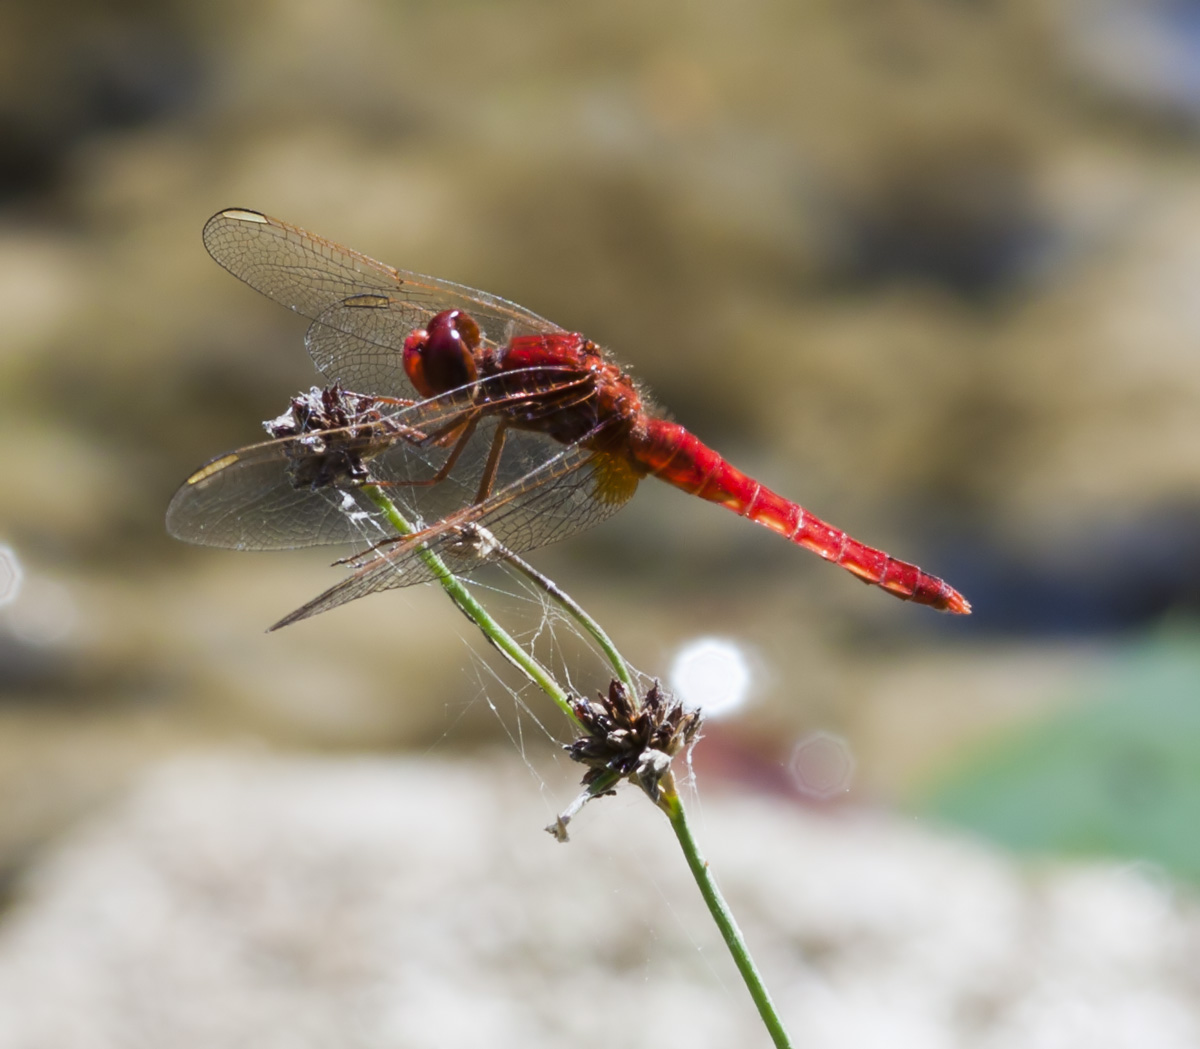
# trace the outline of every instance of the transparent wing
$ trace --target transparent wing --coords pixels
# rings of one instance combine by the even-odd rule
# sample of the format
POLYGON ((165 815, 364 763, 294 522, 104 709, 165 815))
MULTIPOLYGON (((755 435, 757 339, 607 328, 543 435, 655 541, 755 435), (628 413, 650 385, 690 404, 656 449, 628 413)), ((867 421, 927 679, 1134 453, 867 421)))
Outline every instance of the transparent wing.
POLYGON ((313 321, 305 341, 317 366, 327 378, 367 392, 404 396, 411 390, 400 366, 399 354, 407 334, 441 310, 459 308, 470 311, 490 343, 502 345, 515 335, 562 331, 557 325, 505 299, 455 283, 391 267, 294 226, 247 209, 226 209, 213 216, 204 227, 203 242, 215 261, 256 290, 313 321))
POLYGON ((453 575, 465 575, 503 557, 502 550, 464 542, 462 528, 473 523, 485 528, 499 545, 517 554, 565 539, 593 526, 617 511, 632 495, 638 481, 615 457, 575 444, 478 504, 469 506, 412 535, 376 547, 357 562, 354 573, 275 624, 271 629, 282 627, 378 591, 412 585, 436 578, 436 572, 427 557, 431 553, 439 557, 453 575))
MULTIPOLYGON (((433 520, 468 503, 478 488, 480 469, 499 417, 485 414, 470 435, 460 432, 468 419, 481 413, 469 387, 354 425, 265 441, 216 458, 189 477, 174 496, 167 510, 167 528, 175 537, 198 544, 238 549, 283 549, 322 544, 374 542, 394 532, 360 488, 370 480, 395 489, 397 500, 415 520, 433 520), (460 438, 468 437, 471 446, 461 450, 454 470, 436 484, 413 484, 435 479, 460 438)), ((477 384, 483 390, 497 385, 494 381, 477 384)))
MULTIPOLYGON (((498 424, 538 397, 570 395, 581 378, 578 372, 546 368, 503 373, 455 391, 353 425, 264 441, 215 458, 188 478, 174 496, 167 510, 167 528, 174 537, 197 544, 237 549, 282 549, 337 543, 370 544, 395 533, 373 502, 360 490, 364 483, 380 483, 409 520, 422 527, 475 502, 498 424), (427 483, 445 472, 436 484, 427 483)), ((508 430, 493 488, 503 488, 561 452, 563 446, 541 433, 508 430)))
POLYGON ((292 450, 304 451, 298 439, 291 438, 244 448, 213 460, 188 478, 171 500, 166 514, 167 531, 176 538, 195 544, 243 550, 271 550, 362 541, 364 533, 374 532, 380 537, 393 533, 375 507, 353 488, 295 486, 288 476, 294 462, 292 450))

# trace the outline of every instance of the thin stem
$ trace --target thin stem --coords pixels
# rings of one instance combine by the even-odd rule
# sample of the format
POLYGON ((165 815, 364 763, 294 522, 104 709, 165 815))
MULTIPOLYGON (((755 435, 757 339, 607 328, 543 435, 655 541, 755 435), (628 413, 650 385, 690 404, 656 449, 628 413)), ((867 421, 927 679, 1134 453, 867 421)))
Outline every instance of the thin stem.
MULTIPOLYGON (((490 615, 463 584, 433 551, 422 548, 420 555, 457 607, 478 626, 490 642, 506 658, 548 695, 573 722, 577 722, 570 705, 569 696, 545 667, 515 641, 490 615)), ((384 513, 391 525, 401 534, 410 534, 415 530, 377 485, 365 485, 362 490, 384 513)))
POLYGON ((764 1023, 777 1049, 791 1049, 792 1044, 734 918, 715 881, 690 827, 682 801, 674 787, 663 780, 664 791, 659 803, 668 818, 711 915, 715 921, 764 1023))

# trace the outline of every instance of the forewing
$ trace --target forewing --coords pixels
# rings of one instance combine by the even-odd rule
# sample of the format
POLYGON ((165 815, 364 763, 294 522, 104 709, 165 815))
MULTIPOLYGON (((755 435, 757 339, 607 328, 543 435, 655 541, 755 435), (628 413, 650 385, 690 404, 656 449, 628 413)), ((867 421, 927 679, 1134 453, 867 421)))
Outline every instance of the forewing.
MULTIPOLYGON (((176 538, 203 545, 240 549, 281 549, 337 543, 371 544, 394 532, 373 502, 360 491, 363 482, 380 484, 410 522, 421 528, 476 502, 484 467, 500 422, 538 392, 571 388, 587 377, 572 371, 546 368, 505 373, 392 412, 374 422, 359 420, 354 426, 265 441, 216 458, 189 477, 173 497, 167 513, 167 528, 176 538), (355 449, 367 476, 354 478, 336 468, 344 463, 338 450, 355 449), (456 460, 437 483, 433 483, 452 454, 456 460)), ((497 490, 523 477, 563 449, 545 434, 511 432, 493 484, 497 490)))
POLYGON ((405 396, 410 389, 399 356, 406 335, 441 310, 459 308, 471 313, 490 342, 500 346, 514 335, 561 331, 557 325, 503 298, 444 280, 398 269, 257 212, 230 208, 214 215, 204 227, 203 240, 211 256, 228 271, 263 294, 313 321, 306 342, 317 366, 327 378, 363 392, 405 396))
POLYGON ((454 470, 438 484, 412 484, 433 479, 455 446, 456 434, 477 411, 469 390, 459 390, 396 411, 377 422, 261 442, 215 458, 188 478, 174 496, 167 510, 167 530, 177 538, 197 544, 237 549, 282 549, 338 543, 373 543, 394 532, 374 503, 360 491, 364 480, 384 484, 411 519, 424 524, 472 501, 479 482, 480 465, 498 418, 484 415, 454 470), (338 448, 360 448, 370 446, 360 458, 368 476, 358 479, 336 474, 316 482, 322 463, 341 463, 338 448), (440 433, 451 439, 437 442, 428 439, 440 433))
POLYGON ((479 504, 467 508, 416 534, 369 551, 358 563, 353 574, 280 621, 272 629, 308 618, 374 592, 426 582, 437 576, 426 555, 433 552, 454 575, 464 575, 503 558, 503 550, 463 544, 462 527, 471 524, 481 525, 504 548, 516 554, 560 541, 595 525, 617 511, 633 493, 637 478, 624 474, 620 484, 613 485, 613 472, 621 469, 614 459, 576 444, 479 504))
POLYGON ((297 437, 250 446, 217 458, 189 477, 172 498, 166 517, 167 530, 174 537, 194 544, 245 550, 274 550, 326 544, 361 542, 369 535, 377 539, 393 533, 375 506, 354 488, 295 486, 290 472, 297 457, 306 453, 297 437))

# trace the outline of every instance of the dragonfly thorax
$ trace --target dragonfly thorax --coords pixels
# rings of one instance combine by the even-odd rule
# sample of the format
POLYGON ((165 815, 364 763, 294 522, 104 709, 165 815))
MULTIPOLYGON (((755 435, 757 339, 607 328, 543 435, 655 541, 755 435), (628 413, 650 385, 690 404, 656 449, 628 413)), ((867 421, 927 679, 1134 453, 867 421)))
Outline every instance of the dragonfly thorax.
POLYGON ((461 387, 475 381, 478 376, 475 354, 481 344, 481 333, 478 325, 472 317, 461 309, 441 311, 433 317, 426 328, 414 330, 405 339, 403 351, 404 369, 412 384, 423 397, 433 397, 461 387))

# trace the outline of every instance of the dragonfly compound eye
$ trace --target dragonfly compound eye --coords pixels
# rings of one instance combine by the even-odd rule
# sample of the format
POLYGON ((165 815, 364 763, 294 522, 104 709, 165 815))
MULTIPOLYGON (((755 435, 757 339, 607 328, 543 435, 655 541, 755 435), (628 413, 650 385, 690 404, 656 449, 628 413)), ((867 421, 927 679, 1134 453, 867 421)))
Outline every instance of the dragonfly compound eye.
POLYGON ((404 343, 404 367, 412 383, 422 395, 428 397, 452 390, 475 381, 477 374, 474 352, 480 344, 481 334, 478 325, 470 315, 460 310, 447 310, 436 314, 425 329, 418 329, 409 334, 404 343))

